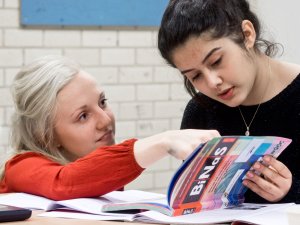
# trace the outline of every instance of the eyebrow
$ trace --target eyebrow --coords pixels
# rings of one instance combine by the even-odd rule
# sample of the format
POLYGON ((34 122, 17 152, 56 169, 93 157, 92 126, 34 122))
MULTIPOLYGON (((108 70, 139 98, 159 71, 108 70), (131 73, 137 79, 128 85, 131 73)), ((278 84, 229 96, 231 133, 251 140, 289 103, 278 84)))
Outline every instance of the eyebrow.
MULTIPOLYGON (((212 54, 221 49, 221 47, 217 47, 213 49, 205 56, 205 57, 202 61, 201 63, 204 64, 212 54)), ((194 70, 194 68, 190 69, 189 69, 181 71, 179 71, 183 74, 187 73, 194 70)))
POLYGON ((87 105, 82 105, 82 106, 74 110, 75 111, 71 114, 72 118, 78 111, 82 111, 83 109, 87 108, 87 105))
MULTIPOLYGON (((77 113, 77 111, 81 111, 86 108, 89 107, 85 104, 81 106, 74 110, 74 112, 70 115, 73 116, 74 116, 75 113, 77 113)), ((99 95, 99 99, 103 98, 104 96, 105 98, 105 93, 103 90, 99 95)))

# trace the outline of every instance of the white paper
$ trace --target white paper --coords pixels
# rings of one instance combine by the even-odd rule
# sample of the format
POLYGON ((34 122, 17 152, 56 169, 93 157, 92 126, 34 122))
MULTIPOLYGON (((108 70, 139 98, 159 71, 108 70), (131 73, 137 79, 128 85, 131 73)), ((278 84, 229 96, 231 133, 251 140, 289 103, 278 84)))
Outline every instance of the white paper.
MULTIPOLYGON (((58 201, 51 200, 41 197, 23 193, 12 193, 10 194, 0 195, 0 204, 8 205, 26 208, 48 210, 54 207, 58 207, 65 206, 74 210, 89 212, 93 214, 75 212, 70 210, 69 212, 63 211, 54 211, 41 214, 39 216, 59 217, 96 220, 116 220, 129 221, 152 222, 170 224, 199 224, 220 223, 236 221, 242 221, 264 225, 287 225, 288 223, 286 209, 294 205, 293 203, 285 204, 272 204, 268 205, 250 204, 243 204, 243 207, 238 207, 241 209, 218 209, 206 211, 202 211, 198 213, 181 216, 172 217, 153 211, 148 211, 136 214, 101 213, 101 209, 102 205, 107 203, 107 200, 103 200, 103 198, 86 198, 58 201), (260 207, 262 206, 266 206, 255 210, 250 209, 254 207, 260 207)), ((108 198, 113 199, 115 201, 136 200, 144 200, 163 197, 162 195, 154 193, 135 191, 126 191, 122 192, 115 192, 108 194, 108 198)))
POLYGON ((38 209, 47 210, 48 206, 53 203, 53 201, 49 199, 42 197, 28 194, 24 193, 10 193, 8 194, 0 195, 0 204, 12 206, 25 208, 32 209, 38 209))
MULTIPOLYGON (((129 201, 141 201, 159 199, 166 199, 166 195, 149 192, 134 190, 129 190, 127 191, 114 191, 102 196, 98 198, 80 198, 67 200, 57 201, 51 200, 46 198, 25 193, 13 193, 2 195, 0 195, 0 204, 26 208, 33 209, 41 209, 47 211, 53 210, 66 207, 75 210, 87 213, 103 215, 110 215, 113 213, 108 213, 102 212, 102 206, 108 203, 113 203, 129 201)), ((114 212, 114 216, 118 216, 118 214, 114 212)))
POLYGON ((134 215, 127 215, 127 214, 120 216, 110 215, 112 216, 106 215, 99 215, 83 213, 73 212, 66 212, 54 211, 50 211, 52 212, 47 212, 39 214, 38 215, 38 216, 45 217, 63 218, 82 219, 89 220, 93 220, 112 221, 110 220, 117 221, 115 220, 124 221, 133 221, 134 215))
MULTIPOLYGON (((275 204, 265 205, 266 207, 259 209, 255 210, 249 209, 219 209, 204 211, 198 213, 181 216, 170 217, 157 212, 151 211, 144 212, 138 214, 138 217, 134 220, 138 221, 151 222, 155 222, 167 224, 205 224, 220 223, 238 221, 242 221, 260 224, 261 225, 268 225, 272 224, 288 225, 286 217, 285 209, 295 204, 289 203, 287 204, 275 204), (277 218, 273 215, 277 214, 277 218)), ((253 207, 258 204, 244 204, 249 208, 253 207)))
POLYGON ((128 202, 132 202, 149 200, 160 199, 165 199, 167 198, 165 194, 161 194, 150 192, 143 191, 137 190, 128 190, 124 191, 114 191, 102 196, 102 197, 107 199, 113 202, 121 201, 128 202))

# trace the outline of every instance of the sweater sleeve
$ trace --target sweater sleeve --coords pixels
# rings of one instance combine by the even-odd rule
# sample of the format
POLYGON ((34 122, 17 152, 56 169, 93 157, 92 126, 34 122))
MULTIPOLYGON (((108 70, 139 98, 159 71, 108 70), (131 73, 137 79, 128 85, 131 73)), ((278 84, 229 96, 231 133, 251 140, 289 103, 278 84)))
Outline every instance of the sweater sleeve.
POLYGON ((289 191, 285 197, 281 200, 280 201, 279 203, 286 203, 293 202, 297 204, 300 204, 300 180, 293 176, 292 181, 292 185, 289 191))
POLYGON ((51 160, 40 154, 32 152, 17 155, 6 163, 4 177, 0 184, 0 192, 24 192, 45 197, 56 200, 84 197, 92 197, 99 196, 118 189, 135 179, 144 169, 139 166, 134 158, 133 147, 136 139, 131 139, 117 145, 101 147, 92 152, 86 156, 66 165, 61 165, 51 160))

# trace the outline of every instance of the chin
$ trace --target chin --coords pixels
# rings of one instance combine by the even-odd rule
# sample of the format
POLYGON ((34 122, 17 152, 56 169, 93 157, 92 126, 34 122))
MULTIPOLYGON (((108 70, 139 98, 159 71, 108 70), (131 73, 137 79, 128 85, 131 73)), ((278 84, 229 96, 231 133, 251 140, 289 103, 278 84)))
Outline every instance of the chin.
POLYGON ((115 139, 112 139, 110 143, 110 144, 107 145, 115 145, 115 139))
POLYGON ((97 148, 105 146, 110 146, 115 144, 115 139, 110 140, 97 142, 96 147, 97 148))
MULTIPOLYGON (((233 109, 234 107, 238 107, 240 105, 235 103, 228 103, 226 104, 228 107, 232 107, 233 109)), ((225 103, 224 103, 225 104, 225 103)))

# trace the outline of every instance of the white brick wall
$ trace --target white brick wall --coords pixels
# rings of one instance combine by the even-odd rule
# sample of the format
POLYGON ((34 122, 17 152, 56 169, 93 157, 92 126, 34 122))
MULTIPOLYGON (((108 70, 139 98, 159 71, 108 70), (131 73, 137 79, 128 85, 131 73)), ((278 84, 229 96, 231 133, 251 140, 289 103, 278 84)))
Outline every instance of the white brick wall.
POLYGON ((164 65, 166 64, 160 55, 158 49, 156 48, 139 48, 135 51, 137 51, 136 56, 137 54, 137 64, 140 65, 164 65))
POLYGON ((44 33, 44 43, 45 47, 79 47, 81 43, 81 33, 80 31, 66 30, 45 30, 44 33))
MULTIPOLYGON (((0 126, 0 162, 9 150, 9 135, 13 108, 9 88, 20 67, 38 57, 45 55, 66 55, 78 61, 86 71, 94 76, 104 90, 117 120, 116 127, 116 138, 118 142, 130 138, 140 138, 170 129, 178 129, 180 125, 180 120, 185 104, 189 98, 183 88, 181 75, 174 69, 168 66, 161 57, 157 49, 157 29, 149 28, 89 28, 66 28, 52 28, 42 27, 38 28, 20 27, 19 22, 19 0, 0 0, 0 126)), ((139 178, 127 186, 127 188, 141 189, 165 193, 170 177, 181 162, 170 157, 165 157, 146 170, 139 178)))
POLYGON ((4 0, 4 6, 7 8, 18 8, 19 6, 19 0, 4 0))
POLYGON ((0 30, 0 46, 3 46, 3 32, 4 31, 0 30))
POLYGON ((0 126, 3 126, 5 122, 4 109, 5 108, 0 108, 0 126))
POLYGON ((27 64, 36 58, 43 55, 63 55, 63 50, 58 48, 27 48, 29 49, 24 49, 24 55, 25 59, 24 60, 25 64, 27 64))
POLYGON ((153 46, 153 40, 152 32, 150 31, 120 31, 119 34, 119 46, 124 47, 148 47, 153 46))
POLYGON ((10 28, 15 28, 19 27, 19 14, 18 10, 10 9, 0 9, 0 27, 5 28, 7 28, 12 27, 10 28))
POLYGON ((14 49, 3 48, 1 49, 0 50, 0 67, 6 67, 13 66, 17 67, 22 65, 23 61, 23 56, 22 49, 18 49, 14 48, 14 49))
POLYGON ((117 36, 117 32, 115 31, 83 31, 82 34, 82 45, 85 47, 112 47, 117 45, 117 40, 118 42, 117 36))
POLYGON ((94 66, 99 65, 100 60, 100 56, 99 49, 95 48, 73 48, 71 49, 66 49, 65 51, 65 55, 75 60, 81 64, 83 66, 94 66))
POLYGON ((101 52, 101 61, 102 65, 112 65, 116 66, 121 65, 132 65, 132 67, 135 63, 135 49, 133 48, 109 48, 107 49, 102 49, 101 52))
POLYGON ((3 87, 5 82, 4 81, 4 73, 3 69, 0 69, 0 87, 3 87))
POLYGON ((42 39, 43 41, 42 31, 38 30, 24 30, 12 29, 8 29, 4 31, 4 46, 13 47, 38 47, 42 46, 42 39))

